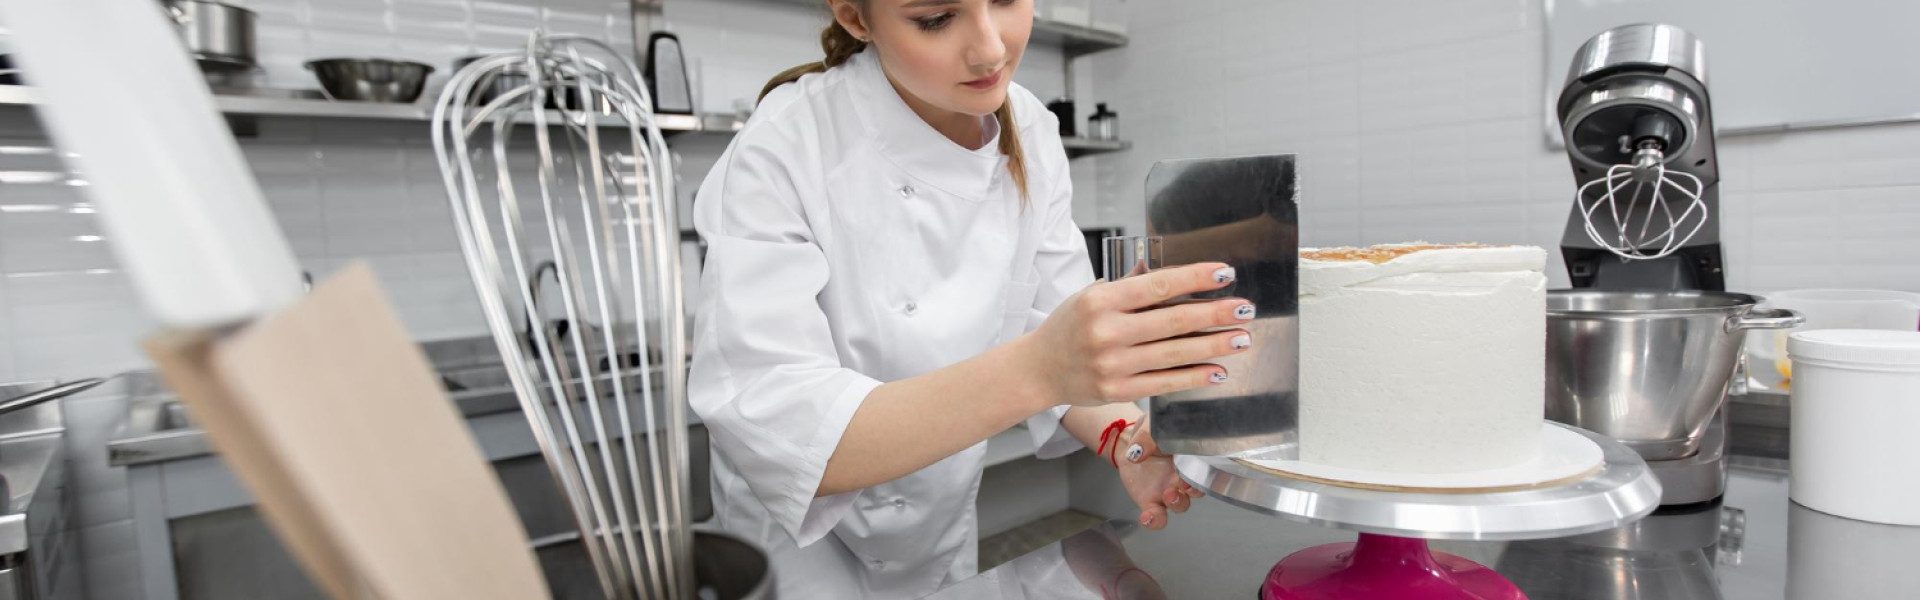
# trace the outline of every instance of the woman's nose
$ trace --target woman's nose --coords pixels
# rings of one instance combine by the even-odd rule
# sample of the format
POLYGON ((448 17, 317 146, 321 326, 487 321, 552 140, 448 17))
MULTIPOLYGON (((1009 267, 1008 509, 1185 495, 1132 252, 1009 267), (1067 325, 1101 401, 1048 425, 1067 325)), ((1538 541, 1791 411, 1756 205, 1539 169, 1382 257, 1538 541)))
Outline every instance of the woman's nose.
POLYGON ((1001 28, 992 11, 979 11, 975 27, 971 28, 973 33, 969 41, 966 57, 969 67, 979 75, 985 76, 999 69, 1005 61, 1007 54, 1007 46, 1002 38, 1001 28))

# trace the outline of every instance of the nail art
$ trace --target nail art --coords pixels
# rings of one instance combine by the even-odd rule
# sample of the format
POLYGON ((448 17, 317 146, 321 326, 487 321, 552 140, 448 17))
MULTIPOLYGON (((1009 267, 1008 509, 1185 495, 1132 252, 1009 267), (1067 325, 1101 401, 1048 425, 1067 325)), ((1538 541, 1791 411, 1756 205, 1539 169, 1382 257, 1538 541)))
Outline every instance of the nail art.
POLYGON ((1132 444, 1126 452, 1126 458, 1131 462, 1139 462, 1140 458, 1143 453, 1143 448, 1138 444, 1132 444))
POLYGON ((1216 283, 1228 283, 1233 282, 1236 278, 1235 268, 1231 267, 1223 267, 1214 271, 1213 276, 1216 283))
POLYGON ((1214 372, 1209 375, 1209 380, 1211 383, 1218 384, 1225 383, 1228 379, 1228 375, 1224 372, 1214 372))
POLYGON ((1251 343, 1249 334, 1241 334, 1231 338, 1230 343, 1233 348, 1238 349, 1244 349, 1250 347, 1251 343))
POLYGON ((1235 307, 1233 313, 1236 318, 1240 320, 1250 320, 1254 318, 1256 313, 1255 307, 1251 304, 1242 304, 1235 307))

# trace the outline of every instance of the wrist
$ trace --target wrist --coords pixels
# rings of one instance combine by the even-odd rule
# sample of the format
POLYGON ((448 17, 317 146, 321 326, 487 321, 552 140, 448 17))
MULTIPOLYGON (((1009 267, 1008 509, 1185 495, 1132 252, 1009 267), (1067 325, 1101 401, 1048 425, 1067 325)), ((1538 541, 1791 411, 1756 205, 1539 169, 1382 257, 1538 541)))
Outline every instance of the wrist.
POLYGON ((1066 403, 1057 383, 1057 378, 1049 375, 1050 370, 1044 354, 1038 350, 1032 333, 1018 337, 1001 347, 1001 372, 1010 376, 1005 379, 1013 384, 1008 395, 1026 415, 1036 414, 1066 403))

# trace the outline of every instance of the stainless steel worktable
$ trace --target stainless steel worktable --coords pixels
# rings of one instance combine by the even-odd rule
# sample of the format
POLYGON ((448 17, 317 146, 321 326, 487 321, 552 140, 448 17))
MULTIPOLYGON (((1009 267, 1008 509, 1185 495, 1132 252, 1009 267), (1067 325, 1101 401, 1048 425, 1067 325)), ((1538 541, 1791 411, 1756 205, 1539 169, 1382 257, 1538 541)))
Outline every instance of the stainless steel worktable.
MULTIPOLYGON (((1872 524, 1833 517, 1788 502, 1784 428, 1758 428, 1743 436, 1736 411, 1734 438, 1735 461, 1723 501, 1661 512, 1627 528, 1563 539, 1514 542, 1432 541, 1433 550, 1456 553, 1497 569, 1535 600, 1586 598, 1716 598, 1745 599, 1816 598, 1920 598, 1920 528, 1872 524)), ((1318 544, 1354 541, 1355 533, 1261 515, 1216 501, 1201 501, 1162 531, 1148 531, 1126 521, 1112 521, 1081 532, 951 586, 929 597, 938 600, 985 598, 1152 598, 1252 600, 1268 569, 1290 552, 1318 544)))

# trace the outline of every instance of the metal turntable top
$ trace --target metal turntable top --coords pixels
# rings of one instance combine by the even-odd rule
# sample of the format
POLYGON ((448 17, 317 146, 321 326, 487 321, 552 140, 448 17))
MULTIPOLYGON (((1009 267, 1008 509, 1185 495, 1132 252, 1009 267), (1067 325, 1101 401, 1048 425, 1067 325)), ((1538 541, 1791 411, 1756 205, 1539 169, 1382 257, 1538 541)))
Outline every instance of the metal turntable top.
POLYGON ((1510 540, 1553 538, 1614 528, 1643 517, 1659 506, 1661 487, 1642 457, 1617 441, 1578 428, 1548 422, 1587 437, 1602 448, 1604 465, 1590 477, 1550 487, 1490 493, 1410 493, 1345 487, 1274 475, 1230 458, 1181 455, 1174 458, 1175 467, 1184 479, 1222 501, 1248 510, 1304 522, 1369 533, 1428 539, 1510 540))

